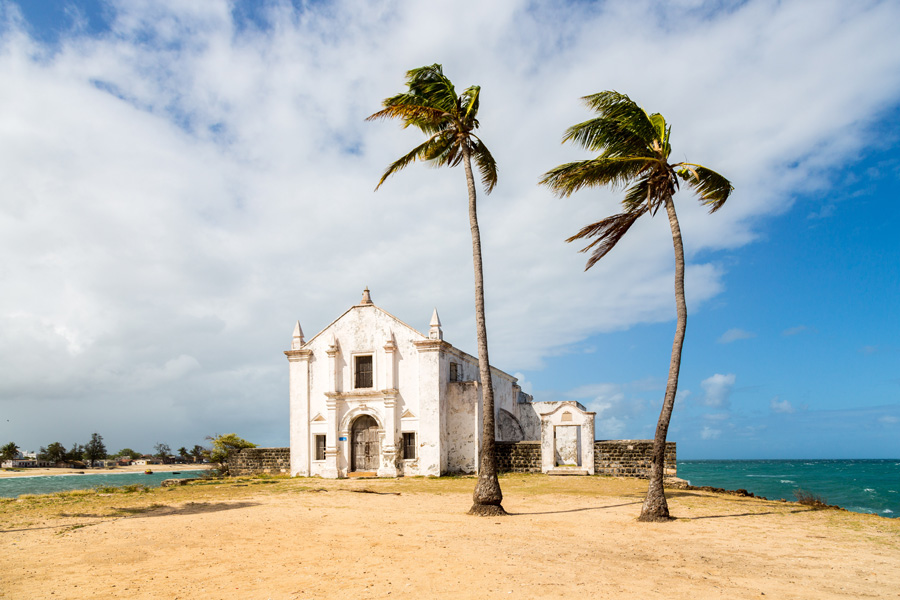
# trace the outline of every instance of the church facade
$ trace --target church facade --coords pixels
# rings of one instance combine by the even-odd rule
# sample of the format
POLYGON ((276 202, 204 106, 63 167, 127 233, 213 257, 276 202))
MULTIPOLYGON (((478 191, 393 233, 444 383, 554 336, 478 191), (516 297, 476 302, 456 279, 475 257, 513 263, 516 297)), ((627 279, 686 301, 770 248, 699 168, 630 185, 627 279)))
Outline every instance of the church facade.
MULTIPOLYGON (((298 321, 295 327, 290 351, 284 351, 289 361, 290 427, 290 471, 292 476, 317 476, 335 478, 366 474, 388 477, 476 472, 482 427, 481 386, 477 359, 443 340, 443 333, 436 309, 425 335, 374 304, 367 288, 359 304, 353 306, 307 342, 298 321)), ((515 377, 492 367, 497 441, 537 440, 541 438, 541 419, 529 395, 522 392, 515 377)))

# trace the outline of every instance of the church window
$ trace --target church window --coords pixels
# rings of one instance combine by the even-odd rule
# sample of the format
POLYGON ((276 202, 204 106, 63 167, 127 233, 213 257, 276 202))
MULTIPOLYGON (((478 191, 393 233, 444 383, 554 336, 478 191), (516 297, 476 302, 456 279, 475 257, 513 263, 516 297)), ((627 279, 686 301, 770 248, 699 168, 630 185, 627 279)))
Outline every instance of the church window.
POLYGON ((315 461, 321 461, 325 460, 326 435, 315 435, 315 461))
POLYGON ((459 364, 455 362, 450 362, 449 380, 452 382, 460 381, 461 377, 460 376, 459 364))
POLYGON ((355 357, 355 388, 373 388, 373 359, 372 355, 361 355, 355 357))
POLYGON ((416 436, 415 432, 403 432, 403 460, 412 460, 416 458, 416 436))

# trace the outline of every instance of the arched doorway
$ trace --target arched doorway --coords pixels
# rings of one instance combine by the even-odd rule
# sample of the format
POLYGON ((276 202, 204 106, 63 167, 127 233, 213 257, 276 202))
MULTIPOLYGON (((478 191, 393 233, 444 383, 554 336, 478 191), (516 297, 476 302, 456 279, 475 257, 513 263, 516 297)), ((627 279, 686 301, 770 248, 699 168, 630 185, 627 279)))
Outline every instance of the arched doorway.
POLYGON ((374 418, 368 415, 362 415, 355 420, 352 426, 351 437, 351 471, 376 471, 379 466, 380 445, 378 433, 378 425, 374 418))

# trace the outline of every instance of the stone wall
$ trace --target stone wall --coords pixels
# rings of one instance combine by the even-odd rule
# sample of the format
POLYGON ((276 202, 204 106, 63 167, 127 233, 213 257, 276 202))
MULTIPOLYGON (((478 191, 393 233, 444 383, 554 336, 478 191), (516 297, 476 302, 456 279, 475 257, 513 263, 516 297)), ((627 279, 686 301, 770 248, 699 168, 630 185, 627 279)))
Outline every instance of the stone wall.
MULTIPOLYGON (((599 475, 638 477, 645 478, 649 476, 650 460, 653 444, 652 440, 614 440, 614 441, 594 441, 594 457, 595 473, 599 475)), ((499 442, 495 445, 498 472, 541 472, 541 449, 540 442, 522 442, 514 443, 499 442)), ((676 475, 676 442, 667 442, 665 465, 667 475, 676 475)))
POLYGON ((260 473, 279 474, 290 474, 290 447, 282 448, 244 448, 227 462, 230 475, 252 475, 260 473))
POLYGON ((495 455, 498 472, 522 472, 541 473, 541 441, 523 441, 521 442, 495 442, 495 455))
MULTIPOLYGON (((652 440, 594 441, 594 453, 595 473, 599 475, 624 476, 646 478, 649 474, 652 440)), ((232 475, 250 475, 259 473, 286 474, 290 472, 290 448, 253 448, 243 450, 229 461, 229 470, 232 475)), ((499 472, 520 472, 541 473, 541 443, 537 441, 525 441, 521 442, 495 442, 497 466, 499 472)), ((676 475, 676 442, 667 442, 665 465, 667 475, 676 475)))
MULTIPOLYGON (((649 474, 653 440, 617 440, 611 441, 594 441, 595 474, 602 475, 625 476, 647 478, 649 474)), ((676 442, 667 442, 665 460, 665 474, 674 476, 676 472, 676 442)))

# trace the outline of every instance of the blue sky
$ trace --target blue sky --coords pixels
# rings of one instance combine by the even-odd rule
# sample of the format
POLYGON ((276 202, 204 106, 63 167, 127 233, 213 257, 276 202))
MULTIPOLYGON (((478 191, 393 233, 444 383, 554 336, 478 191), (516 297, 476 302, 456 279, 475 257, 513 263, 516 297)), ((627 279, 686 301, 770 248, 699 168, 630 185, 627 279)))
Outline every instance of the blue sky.
POLYGON ((541 400, 576 399, 598 413, 598 438, 652 437, 663 392, 674 325, 671 241, 665 219, 644 219, 606 259, 584 274, 584 256, 562 241, 583 225, 616 211, 616 192, 590 189, 560 201, 535 184, 545 170, 586 153, 558 143, 564 128, 589 116, 577 98, 606 88, 623 91, 673 124, 673 156, 705 164, 731 178, 737 189, 723 210, 708 216, 686 192, 676 198, 688 255, 689 323, 676 410, 670 431, 681 458, 900 457, 900 324, 894 307, 900 294, 897 191, 900 174, 900 49, 893 41, 900 9, 891 2, 552 2, 496 1, 436 21, 426 5, 414 2, 241 2, 0 0, 0 273, 0 437, 30 450, 54 441, 83 443, 97 430, 112 448, 193 445, 212 433, 234 431, 265 446, 287 444, 287 368, 283 356, 296 318, 310 337, 371 288, 376 303, 423 331, 437 306, 448 342, 474 352, 469 243, 461 172, 412 167, 372 192, 384 166, 418 142, 417 135, 392 123, 364 123, 383 98, 400 90, 405 69, 439 61, 458 86, 482 85, 481 134, 501 166, 497 191, 480 199, 492 359, 541 400))

